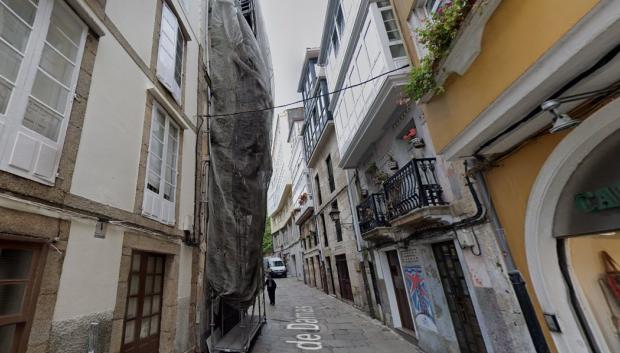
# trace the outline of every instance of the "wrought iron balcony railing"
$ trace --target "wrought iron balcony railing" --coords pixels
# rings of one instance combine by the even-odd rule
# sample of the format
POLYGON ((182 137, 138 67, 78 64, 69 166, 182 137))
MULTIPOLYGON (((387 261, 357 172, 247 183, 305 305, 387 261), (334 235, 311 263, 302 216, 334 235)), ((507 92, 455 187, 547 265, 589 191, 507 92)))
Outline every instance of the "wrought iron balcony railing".
POLYGON ((365 233, 379 227, 390 226, 387 220, 385 198, 383 193, 370 194, 362 203, 357 206, 357 211, 360 229, 361 233, 365 233))
POLYGON ((436 158, 425 158, 423 159, 414 159, 399 170, 383 184, 386 197, 387 215, 388 221, 404 215, 414 210, 422 207, 438 205, 445 205, 442 195, 443 191, 437 180, 435 170, 436 158))

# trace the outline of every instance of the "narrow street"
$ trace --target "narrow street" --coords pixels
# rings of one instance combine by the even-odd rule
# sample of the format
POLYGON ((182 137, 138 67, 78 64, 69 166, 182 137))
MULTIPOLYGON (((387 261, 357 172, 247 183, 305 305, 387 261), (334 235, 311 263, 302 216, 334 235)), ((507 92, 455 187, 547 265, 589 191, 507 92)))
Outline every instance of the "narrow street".
POLYGON ((277 353, 300 352, 311 350, 322 352, 345 353, 353 352, 358 353, 422 353, 422 351, 379 322, 370 318, 360 311, 345 303, 314 288, 307 287, 304 283, 293 278, 277 279, 276 306, 268 306, 268 323, 262 328, 262 333, 257 339, 252 353, 277 353), (296 314, 301 306, 309 311, 308 307, 312 308, 313 313, 306 312, 308 318, 312 316, 318 321, 319 331, 309 331, 298 329, 287 329, 287 325, 295 323, 296 314), (295 337, 309 333, 314 340, 305 342, 320 342, 320 349, 317 344, 307 345, 305 349, 298 348, 296 342, 302 342, 295 337), (317 334, 321 339, 316 339, 317 334))

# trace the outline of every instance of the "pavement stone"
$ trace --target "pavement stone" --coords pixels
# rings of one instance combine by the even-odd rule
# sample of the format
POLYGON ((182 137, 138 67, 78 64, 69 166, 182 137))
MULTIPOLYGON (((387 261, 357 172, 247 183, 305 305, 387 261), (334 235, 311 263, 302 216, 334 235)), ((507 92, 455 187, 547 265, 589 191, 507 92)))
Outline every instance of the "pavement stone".
POLYGON ((294 278, 277 279, 276 305, 267 307, 267 322, 254 343, 252 353, 300 353, 305 352, 342 353, 424 353, 420 348, 406 340, 378 321, 371 318, 361 311, 319 290, 309 287, 294 278), (312 331, 287 329, 287 325, 295 322, 295 313, 298 306, 310 306, 313 310, 312 316, 318 321, 319 331, 312 331), (302 341, 297 338, 301 334, 320 335, 320 349, 313 350, 299 348, 296 343, 287 343, 287 341, 302 341))

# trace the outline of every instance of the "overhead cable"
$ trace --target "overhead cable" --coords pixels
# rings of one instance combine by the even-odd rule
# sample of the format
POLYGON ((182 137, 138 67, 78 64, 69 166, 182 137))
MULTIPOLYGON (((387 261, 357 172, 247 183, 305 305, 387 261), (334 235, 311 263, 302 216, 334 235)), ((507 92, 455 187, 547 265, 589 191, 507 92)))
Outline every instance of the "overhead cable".
POLYGON ((361 82, 338 89, 331 92, 321 94, 306 98, 296 101, 285 104, 270 107, 261 109, 249 110, 218 114, 212 114, 198 115, 201 117, 213 118, 216 117, 230 117, 243 114, 250 113, 254 113, 266 111, 279 108, 283 108, 289 106, 301 103, 318 98, 331 95, 337 93, 353 88, 363 85, 384 76, 397 71, 401 70, 410 66, 410 64, 407 64, 392 70, 390 70, 361 82))

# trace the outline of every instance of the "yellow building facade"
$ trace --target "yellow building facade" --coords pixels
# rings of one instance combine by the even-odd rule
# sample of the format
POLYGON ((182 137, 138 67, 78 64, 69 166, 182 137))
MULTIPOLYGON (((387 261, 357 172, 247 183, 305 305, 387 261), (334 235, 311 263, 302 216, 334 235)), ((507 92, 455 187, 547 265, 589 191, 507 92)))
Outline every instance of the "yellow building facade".
MULTIPOLYGON (((435 65, 435 77, 444 90, 435 96, 428 95, 419 100, 436 151, 448 160, 476 160, 476 183, 489 194, 490 217, 497 215, 499 239, 505 238, 509 251, 507 262, 513 262, 526 283, 527 293, 546 344, 535 344, 538 352, 620 352, 619 328, 612 323, 619 313, 619 301, 606 281, 603 252, 620 261, 619 210, 620 200, 616 183, 620 178, 620 169, 613 153, 620 144, 620 103, 616 100, 620 78, 618 51, 620 23, 620 2, 588 0, 492 0, 473 1, 445 58, 435 65), (547 109, 540 108, 547 101, 547 109)), ((392 0, 413 66, 418 64, 425 53, 416 30, 425 24, 419 18, 432 15, 432 0, 392 0)))

